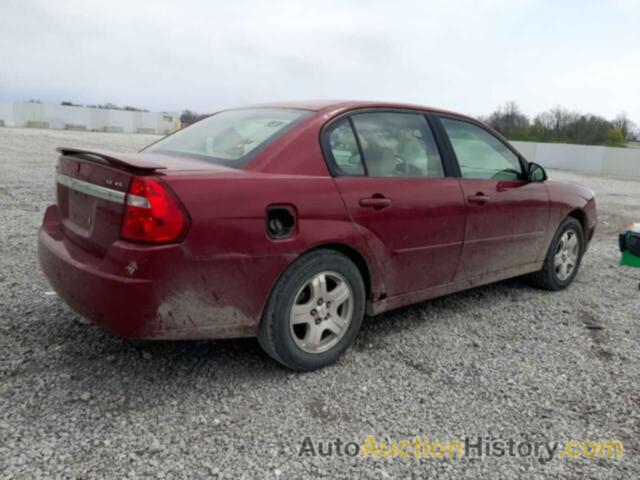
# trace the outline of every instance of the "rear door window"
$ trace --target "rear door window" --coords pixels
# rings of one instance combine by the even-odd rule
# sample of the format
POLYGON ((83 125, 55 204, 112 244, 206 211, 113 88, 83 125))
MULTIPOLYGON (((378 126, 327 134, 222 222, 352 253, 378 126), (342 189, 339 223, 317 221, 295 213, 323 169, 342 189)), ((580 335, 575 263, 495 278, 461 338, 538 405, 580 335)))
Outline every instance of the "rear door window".
POLYGON ((442 163, 437 146, 430 128, 424 115, 413 113, 376 112, 372 113, 353 114, 352 119, 356 134, 358 138, 368 175, 372 177, 407 177, 430 178, 444 178, 444 172, 442 163))

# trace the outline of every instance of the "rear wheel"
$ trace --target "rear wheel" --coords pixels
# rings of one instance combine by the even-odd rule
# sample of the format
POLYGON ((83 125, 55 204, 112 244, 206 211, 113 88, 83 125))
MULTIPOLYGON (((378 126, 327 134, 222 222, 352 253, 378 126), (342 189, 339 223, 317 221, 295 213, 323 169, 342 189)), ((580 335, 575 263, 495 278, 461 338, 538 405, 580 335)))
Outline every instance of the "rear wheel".
POLYGON ((265 351, 279 363, 296 370, 310 370, 320 368, 334 362, 352 343, 361 325, 365 307, 365 288, 360 272, 350 259, 340 253, 329 250, 319 250, 301 257, 289 267, 279 280, 274 288, 260 325, 258 340, 265 351))
POLYGON ((554 291, 564 289, 574 280, 580 266, 585 244, 583 229, 579 221, 572 217, 568 217, 560 224, 548 251, 542 269, 531 276, 532 283, 541 288, 554 291))

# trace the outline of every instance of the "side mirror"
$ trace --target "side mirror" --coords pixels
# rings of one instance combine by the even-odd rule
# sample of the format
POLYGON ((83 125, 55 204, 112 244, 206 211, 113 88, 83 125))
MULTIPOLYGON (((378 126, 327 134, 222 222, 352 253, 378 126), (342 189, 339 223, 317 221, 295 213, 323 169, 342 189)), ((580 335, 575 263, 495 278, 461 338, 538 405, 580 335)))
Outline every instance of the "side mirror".
POLYGON ((543 167, 535 163, 528 163, 528 178, 530 182, 543 182, 547 180, 547 176, 546 172, 543 167))

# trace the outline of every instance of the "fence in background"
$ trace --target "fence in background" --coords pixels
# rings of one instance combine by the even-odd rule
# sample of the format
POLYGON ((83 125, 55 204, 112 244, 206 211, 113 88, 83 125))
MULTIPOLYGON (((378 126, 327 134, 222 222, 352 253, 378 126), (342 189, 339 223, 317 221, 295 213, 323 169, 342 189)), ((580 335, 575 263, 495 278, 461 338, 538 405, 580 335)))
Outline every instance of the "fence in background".
MULTIPOLYGON (((157 113, 93 108, 40 103, 0 103, 0 126, 11 127, 42 128, 131 133, 168 134, 179 128, 179 115, 175 113, 157 113)), ((511 143, 529 160, 548 168, 600 175, 640 178, 640 148, 615 148, 609 147, 515 141, 511 143)))
POLYGON ((564 170, 599 175, 640 178, 640 148, 619 148, 596 146, 512 141, 512 143, 528 160, 539 164, 546 168, 564 170))
POLYGON ((89 131, 132 133, 167 134, 179 128, 179 115, 175 113, 158 113, 94 108, 41 103, 21 103, 0 103, 0 126, 10 127, 43 128, 89 131))

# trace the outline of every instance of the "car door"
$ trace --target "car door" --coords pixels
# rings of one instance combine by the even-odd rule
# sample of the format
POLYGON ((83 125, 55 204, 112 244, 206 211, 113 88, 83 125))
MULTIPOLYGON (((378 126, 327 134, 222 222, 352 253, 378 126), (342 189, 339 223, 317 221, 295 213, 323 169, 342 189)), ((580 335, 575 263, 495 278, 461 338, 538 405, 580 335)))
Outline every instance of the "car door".
POLYGON ((446 177, 446 170, 426 117, 420 113, 391 111, 370 111, 362 113, 356 113, 333 124, 324 133, 324 148, 337 185, 356 229, 363 235, 384 273, 387 295, 392 296, 430 288, 451 282, 455 274, 463 243, 465 206, 458 179, 446 177))
POLYGON ((456 279, 475 277, 533 263, 541 250, 549 219, 549 199, 546 185, 542 182, 530 182, 526 177, 525 162, 499 138, 480 125, 460 118, 441 116, 439 119, 458 165, 461 184, 466 204, 466 224, 460 266, 456 279))

